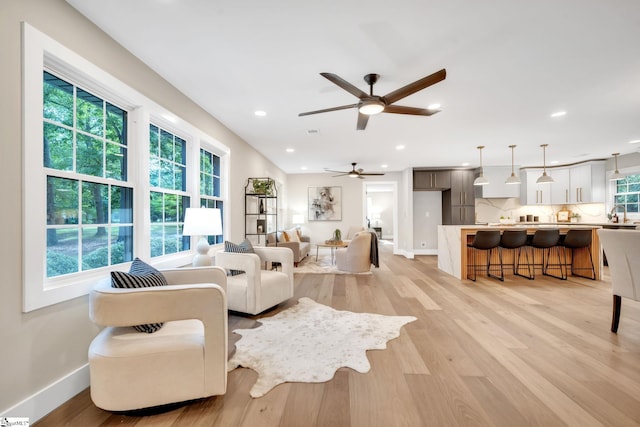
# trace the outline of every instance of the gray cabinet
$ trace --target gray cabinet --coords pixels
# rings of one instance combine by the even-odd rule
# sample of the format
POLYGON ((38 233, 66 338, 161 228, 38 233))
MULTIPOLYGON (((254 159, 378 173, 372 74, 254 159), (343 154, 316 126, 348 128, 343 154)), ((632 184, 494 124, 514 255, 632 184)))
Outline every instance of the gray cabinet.
POLYGON ((451 171, 447 170, 413 170, 413 191, 426 191, 445 190, 451 187, 451 171))
POLYGON ((475 174, 473 170, 451 170, 451 189, 443 192, 442 206, 443 218, 443 224, 448 225, 454 225, 475 224, 475 191, 473 183, 475 178, 475 174))

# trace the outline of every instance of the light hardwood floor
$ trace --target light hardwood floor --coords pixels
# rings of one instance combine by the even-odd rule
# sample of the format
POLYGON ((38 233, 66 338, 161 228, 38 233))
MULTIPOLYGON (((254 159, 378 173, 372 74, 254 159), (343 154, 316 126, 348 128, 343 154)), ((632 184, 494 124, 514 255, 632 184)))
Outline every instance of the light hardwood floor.
MULTIPOLYGON (((227 394, 169 408, 159 413, 116 414, 103 411, 93 406, 87 389, 38 422, 37 426, 240 426, 251 427, 274 426, 384 426, 640 426, 640 303, 624 299, 618 335, 609 332, 612 305, 608 272, 605 267, 603 282, 573 277, 563 281, 538 275, 534 281, 508 275, 504 282, 479 277, 477 282, 458 280, 438 270, 436 256, 420 256, 413 260, 391 254, 388 246, 381 246, 381 267, 371 275, 296 275, 296 297, 287 304, 265 314, 269 316, 296 302, 299 297, 307 296, 338 309, 396 315, 414 315, 419 320, 403 327, 400 337, 390 342, 386 350, 368 351, 371 371, 365 375, 345 368, 339 370, 333 380, 319 384, 291 383, 280 385, 261 398, 251 399, 248 392, 258 376, 249 369, 236 369, 229 374, 227 394)), ((253 327, 258 317, 232 316, 229 322, 230 352, 239 338, 231 329, 253 327)))

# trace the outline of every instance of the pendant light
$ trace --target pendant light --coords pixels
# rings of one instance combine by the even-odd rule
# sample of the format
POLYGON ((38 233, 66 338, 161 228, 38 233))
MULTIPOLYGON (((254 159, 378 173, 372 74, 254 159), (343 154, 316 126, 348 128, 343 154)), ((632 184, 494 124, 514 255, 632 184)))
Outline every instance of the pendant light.
POLYGON ((485 146, 478 146, 477 149, 479 150, 480 154, 480 172, 479 176, 475 179, 473 184, 476 185, 485 185, 489 184, 489 183, 488 179, 484 177, 483 173, 482 158, 482 150, 485 146))
POLYGON ((613 153, 612 155, 614 156, 615 162, 615 170, 613 174, 611 175, 610 179, 615 181, 626 178, 625 177, 625 176, 620 173, 618 169, 618 164, 617 160, 620 153, 613 153))
POLYGON ((518 176, 515 174, 514 169, 514 149, 517 145, 509 145, 509 148, 511 148, 511 167, 512 171, 510 176, 506 179, 505 183, 508 184, 520 184, 521 182, 518 176))
POLYGON ((538 178, 536 182, 539 184, 553 183, 554 182, 553 178, 546 173, 546 148, 549 144, 543 144, 539 145, 543 148, 543 174, 538 178))

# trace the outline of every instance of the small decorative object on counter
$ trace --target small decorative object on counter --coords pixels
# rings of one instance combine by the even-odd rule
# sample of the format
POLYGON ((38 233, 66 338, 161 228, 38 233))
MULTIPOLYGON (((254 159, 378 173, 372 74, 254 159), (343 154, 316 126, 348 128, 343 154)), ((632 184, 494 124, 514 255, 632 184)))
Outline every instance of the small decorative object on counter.
POLYGON ((575 213, 571 213, 570 223, 577 223, 579 220, 580 216, 579 214, 574 212, 575 213))

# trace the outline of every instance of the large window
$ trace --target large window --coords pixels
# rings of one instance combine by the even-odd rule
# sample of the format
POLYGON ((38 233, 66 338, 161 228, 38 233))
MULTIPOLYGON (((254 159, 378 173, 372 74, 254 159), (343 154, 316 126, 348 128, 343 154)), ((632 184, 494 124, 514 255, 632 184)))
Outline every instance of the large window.
POLYGON ((184 120, 172 116, 161 106, 24 22, 23 27, 23 178, 23 311, 29 311, 85 295, 112 270, 127 270, 127 263, 137 256, 161 267, 176 267, 191 262, 190 239, 182 236, 185 208, 202 200, 222 208, 226 192, 228 149, 184 120), (206 172, 207 189, 200 195, 200 155, 202 146, 208 148, 212 165, 206 172))
POLYGON ((149 179, 152 190, 150 194, 150 216, 151 228, 150 251, 152 257, 176 253, 190 249, 190 238, 182 236, 185 209, 189 206, 190 198, 186 192, 187 184, 187 144, 185 140, 151 123, 149 130, 149 179))
MULTIPOLYGON (((221 161, 220 157, 201 147, 200 152, 200 207, 213 208, 219 208, 223 213, 223 201, 221 195, 221 161)), ((209 244, 224 243, 224 238, 222 234, 215 236, 208 236, 209 244)))
POLYGON ((54 277, 121 263, 133 260, 133 189, 127 186, 127 112, 120 108, 44 70, 43 75, 43 165, 46 171, 46 203, 47 209, 46 240, 46 277, 54 277))
POLYGON ((625 179, 619 180, 615 183, 614 204, 617 205, 623 205, 628 213, 639 213, 640 211, 639 203, 640 189, 640 174, 628 175, 625 179))

